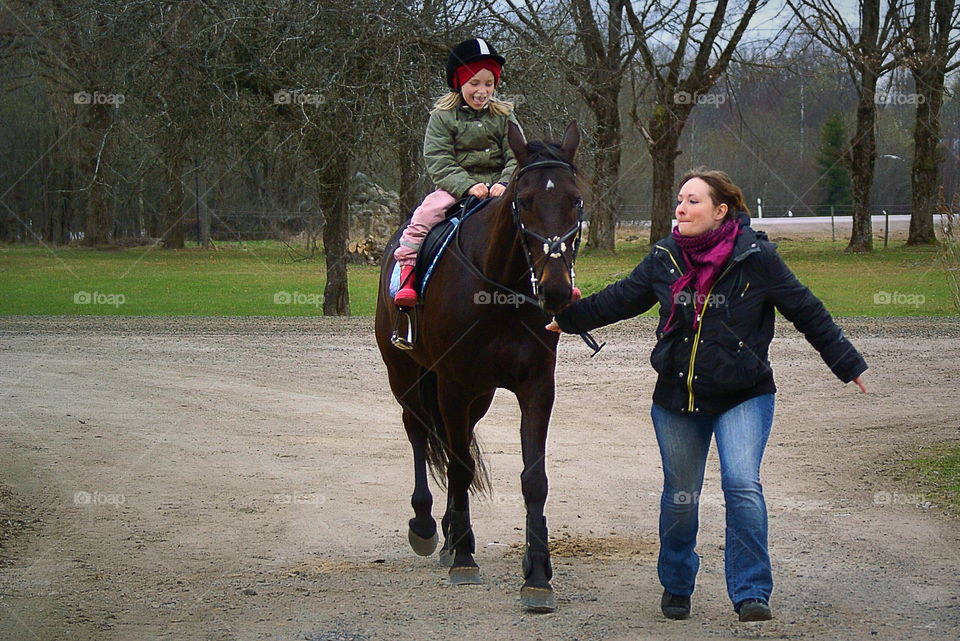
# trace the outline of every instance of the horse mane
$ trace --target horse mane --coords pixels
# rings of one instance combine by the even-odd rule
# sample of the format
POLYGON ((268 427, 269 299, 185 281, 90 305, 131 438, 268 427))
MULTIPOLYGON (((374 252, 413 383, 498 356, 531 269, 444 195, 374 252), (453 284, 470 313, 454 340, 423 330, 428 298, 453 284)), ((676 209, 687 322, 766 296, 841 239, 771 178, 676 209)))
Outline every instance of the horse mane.
POLYGON ((576 167, 567 156, 559 143, 536 140, 527 143, 528 161, 526 164, 531 164, 535 162, 550 160, 558 160, 570 164, 576 172, 576 167))

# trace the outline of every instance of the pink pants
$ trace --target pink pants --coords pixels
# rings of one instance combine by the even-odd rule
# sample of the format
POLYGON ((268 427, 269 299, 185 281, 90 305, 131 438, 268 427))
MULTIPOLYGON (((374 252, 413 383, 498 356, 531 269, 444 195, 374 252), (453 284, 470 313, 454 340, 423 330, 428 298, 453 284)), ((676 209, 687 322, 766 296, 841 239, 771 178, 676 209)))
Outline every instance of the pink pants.
POLYGON ((447 209, 456 202, 456 198, 446 191, 438 189, 427 196, 414 212, 408 225, 401 236, 400 243, 394 255, 398 263, 402 266, 411 266, 415 264, 418 251, 422 242, 431 228, 444 219, 447 209))

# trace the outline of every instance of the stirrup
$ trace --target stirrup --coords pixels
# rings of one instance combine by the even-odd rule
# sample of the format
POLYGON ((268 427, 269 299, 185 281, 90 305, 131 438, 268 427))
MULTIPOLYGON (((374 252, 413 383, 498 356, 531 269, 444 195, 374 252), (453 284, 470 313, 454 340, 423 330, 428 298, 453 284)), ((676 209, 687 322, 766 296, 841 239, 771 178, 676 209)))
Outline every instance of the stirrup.
POLYGON ((414 328, 412 319, 408 308, 399 308, 390 341, 392 345, 402 350, 412 350, 414 347, 414 328), (400 334, 401 317, 405 318, 406 326, 405 336, 400 334))

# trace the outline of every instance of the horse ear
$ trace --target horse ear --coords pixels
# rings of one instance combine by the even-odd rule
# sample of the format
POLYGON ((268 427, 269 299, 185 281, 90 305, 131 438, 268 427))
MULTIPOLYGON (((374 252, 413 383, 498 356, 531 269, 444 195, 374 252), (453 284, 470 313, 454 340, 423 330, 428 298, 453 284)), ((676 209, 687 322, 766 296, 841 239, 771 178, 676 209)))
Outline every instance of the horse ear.
POLYGON ((573 120, 567 127, 564 134, 561 145, 561 149, 570 160, 573 160, 580 142, 580 133, 577 121, 573 120))
POLYGON ((521 128, 511 120, 508 124, 508 140, 510 147, 520 166, 524 165, 528 156, 526 139, 521 128))

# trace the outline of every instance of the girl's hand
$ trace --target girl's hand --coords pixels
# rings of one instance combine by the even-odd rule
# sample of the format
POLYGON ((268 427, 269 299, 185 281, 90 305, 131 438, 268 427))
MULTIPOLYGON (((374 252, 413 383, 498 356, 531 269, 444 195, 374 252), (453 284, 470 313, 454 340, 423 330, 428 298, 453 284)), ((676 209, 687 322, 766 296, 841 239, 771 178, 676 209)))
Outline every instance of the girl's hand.
POLYGON ((558 333, 562 333, 562 331, 556 320, 551 320, 551 322, 547 325, 545 327, 546 330, 551 331, 558 333))
POLYGON ((496 183, 489 189, 489 193, 490 197, 494 198, 499 197, 505 192, 506 188, 502 183, 496 183))
POLYGON ((469 194, 481 199, 487 198, 489 191, 487 186, 483 183, 478 183, 471 187, 468 191, 469 194))
POLYGON ((864 382, 861 375, 852 380, 859 388, 863 394, 869 393, 864 382))

